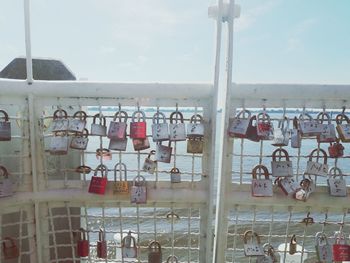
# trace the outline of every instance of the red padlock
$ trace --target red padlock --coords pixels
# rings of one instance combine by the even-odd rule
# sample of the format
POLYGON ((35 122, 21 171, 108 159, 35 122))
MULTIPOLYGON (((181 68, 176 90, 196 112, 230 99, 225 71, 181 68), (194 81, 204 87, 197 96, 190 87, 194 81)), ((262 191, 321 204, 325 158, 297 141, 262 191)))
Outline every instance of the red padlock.
POLYGON ((19 256, 19 251, 15 243, 14 239, 13 239, 9 237, 5 237, 3 240, 3 249, 4 259, 11 259, 18 258, 19 256), (11 244, 9 245, 5 244, 7 243, 11 244))
POLYGON ((331 158, 335 158, 342 157, 344 154, 344 147, 340 142, 339 144, 339 139, 336 139, 338 140, 334 143, 330 143, 330 146, 328 147, 329 157, 331 158))
POLYGON ((95 170, 94 176, 92 176, 88 192, 91 193, 99 194, 103 195, 105 192, 106 187, 108 182, 107 177, 108 169, 106 165, 100 164, 95 170), (98 171, 102 171, 101 172, 102 177, 97 176, 98 171))
POLYGON ((105 232, 101 229, 100 228, 99 237, 99 241, 97 241, 97 257, 100 258, 107 258, 107 243, 105 239, 105 232))
POLYGON ((350 247, 347 243, 346 245, 346 240, 344 234, 341 232, 336 232, 334 236, 335 240, 335 245, 334 243, 332 248, 333 256, 333 261, 339 262, 346 261, 350 261, 350 247))
POLYGON ((138 110, 134 112, 132 116, 132 121, 130 125, 130 138, 135 139, 145 139, 146 137, 146 120, 145 113, 142 111, 138 110), (136 123, 135 119, 137 113, 139 115, 138 120, 136 123), (140 114, 142 117, 142 122, 140 119, 140 114))
POLYGON ((89 242, 86 238, 86 230, 82 228, 80 228, 79 231, 79 239, 77 242, 77 253, 79 257, 87 257, 89 254, 89 242))

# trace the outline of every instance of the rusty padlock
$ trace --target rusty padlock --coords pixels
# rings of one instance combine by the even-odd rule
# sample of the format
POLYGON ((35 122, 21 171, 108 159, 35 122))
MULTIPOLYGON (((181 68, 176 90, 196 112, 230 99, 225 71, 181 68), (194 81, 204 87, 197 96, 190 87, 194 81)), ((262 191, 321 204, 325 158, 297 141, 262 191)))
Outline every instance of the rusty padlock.
POLYGON ((346 239, 346 238, 343 232, 339 231, 340 232, 336 231, 334 235, 335 242, 332 247, 333 261, 337 262, 350 261, 350 246, 347 244, 346 239))
POLYGON ((256 262, 257 263, 277 263, 278 261, 276 256, 275 253, 274 249, 272 245, 268 243, 267 243, 263 245, 263 247, 265 255, 263 256, 258 256, 256 262))
POLYGON ((203 137, 195 137, 191 138, 188 138, 187 141, 187 153, 200 154, 204 153, 203 152, 203 148, 204 144, 203 137))
POLYGON ((231 137, 246 138, 249 124, 250 124, 251 120, 251 112, 248 110, 243 110, 238 113, 236 117, 232 118, 230 118, 229 122, 228 135, 231 137))
POLYGON ((136 110, 132 115, 132 121, 130 125, 130 138, 135 139, 146 139, 146 116, 144 112, 140 110, 136 110), (135 120, 137 113, 138 115, 138 121, 135 120), (140 114, 142 117, 142 121, 140 121, 140 114))
POLYGON ((153 124, 152 125, 152 137, 154 142, 164 141, 169 140, 169 127, 167 121, 166 123, 166 118, 164 113, 157 111, 153 116, 152 120, 153 124), (160 123, 160 119, 162 119, 162 123, 160 123))
POLYGON ((80 150, 86 150, 88 143, 89 139, 88 138, 89 133, 87 129, 84 129, 82 133, 75 133, 75 135, 72 139, 70 144, 70 148, 80 150))
POLYGON ((148 263, 162 263, 162 251, 160 243, 157 241, 152 241, 148 246, 148 263))
POLYGON ((297 118, 298 117, 294 117, 293 122, 293 129, 290 130, 290 135, 291 147, 294 148, 300 148, 301 146, 301 133, 299 129, 299 122, 297 118))
POLYGON ((177 257, 174 255, 170 255, 167 259, 166 263, 178 263, 179 262, 177 257))
POLYGON ((285 116, 282 120, 279 120, 278 125, 278 126, 275 130, 274 128, 273 139, 272 145, 275 146, 288 146, 290 137, 289 128, 289 118, 285 116))
POLYGON ((0 165, 0 197, 4 197, 13 195, 13 183, 11 179, 9 178, 9 174, 6 168, 5 167, 0 165))
POLYGON ((246 257, 257 256, 265 256, 263 248, 260 242, 260 237, 258 234, 258 233, 251 231, 253 230, 249 230, 244 233, 243 237, 244 245, 243 243, 244 249, 244 253, 246 257))
POLYGON ((138 250, 135 237, 134 238, 131 234, 131 231, 129 231, 127 236, 125 236, 122 240, 121 244, 122 252, 122 257, 125 258, 137 258, 138 256, 138 250))
POLYGON ((292 161, 290 161, 288 152, 284 149, 280 148, 275 150, 272 154, 272 163, 271 161, 272 175, 274 177, 288 177, 293 176, 293 172, 292 161), (279 159, 277 162, 277 153, 279 156, 278 155, 279 159), (285 158, 285 161, 280 159, 285 158))
POLYGON ((76 111, 71 119, 69 119, 68 127, 68 131, 72 132, 83 133, 84 130, 86 125, 86 121, 87 115, 85 111, 76 111))
POLYGON ((292 255, 296 253, 297 251, 297 244, 296 235, 293 234, 293 235, 290 241, 289 248, 289 254, 292 255))
POLYGON ((346 113, 341 113, 336 116, 336 121, 337 125, 336 128, 338 132, 340 138, 342 142, 350 142, 350 120, 347 115, 344 114, 346 113), (343 123, 344 119, 346 123, 345 124, 343 123))
POLYGON ((105 232, 104 230, 100 228, 99 233, 99 240, 97 242, 97 257, 100 258, 106 259, 107 257, 107 243, 105 239, 105 232))
POLYGON ((75 172, 83 174, 89 174, 91 171, 92 170, 91 167, 84 165, 80 165, 82 166, 78 166, 75 170, 75 172))
POLYGON ((170 135, 169 139, 172 141, 185 141, 186 139, 186 126, 184 123, 184 121, 183 116, 181 112, 176 111, 171 113, 170 118, 169 131, 170 135))
POLYGON ((330 146, 328 148, 329 157, 332 158, 338 158, 343 156, 344 154, 344 147, 339 141, 339 139, 337 139, 336 142, 330 143, 330 146))
POLYGON ((327 157, 327 153, 322 149, 315 149, 310 153, 309 158, 309 160, 308 160, 306 169, 305 174, 320 176, 328 176, 328 170, 327 157), (318 160, 320 157, 320 152, 323 156, 323 164, 318 162, 318 160), (316 162, 312 161, 313 158, 315 153, 317 154, 316 157, 316 162))
POLYGON ((100 166, 99 164, 95 170, 94 175, 95 176, 92 176, 90 183, 88 192, 91 193, 104 195, 105 193, 106 188, 108 180, 107 179, 108 169, 106 165, 102 164, 100 164, 100 166), (101 177, 97 176, 97 175, 100 170, 101 174, 101 177))
POLYGON ((201 115, 197 114, 196 114, 191 117, 190 122, 191 123, 187 124, 187 136, 188 138, 193 137, 203 137, 204 135, 204 129, 203 118, 201 115))
POLYGON ((14 239, 10 237, 5 237, 2 244, 3 246, 3 255, 5 260, 10 259, 14 259, 19 257, 19 251, 18 247, 17 247, 14 239))
POLYGON ((169 141, 168 146, 163 145, 159 142, 156 147, 156 160, 159 162, 170 163, 171 159, 172 152, 171 141, 169 141))
POLYGON ((126 138, 127 124, 128 114, 124 111, 118 110, 120 111, 116 112, 113 119, 110 123, 110 125, 108 131, 107 137, 112 140, 125 140, 126 138), (117 119, 117 118, 119 118, 118 122, 117 119))
POLYGON ((101 136, 106 136, 107 129, 106 124, 106 118, 102 115, 104 114, 97 113, 99 114, 95 114, 93 118, 93 122, 91 125, 91 130, 90 134, 92 135, 101 136), (96 120, 99 119, 99 123, 96 123, 96 120))
POLYGON ((131 191, 130 195, 131 199, 131 203, 139 204, 143 204, 147 203, 147 192, 146 181, 144 177, 140 175, 139 175, 134 178, 132 188, 131 186, 131 191))
POLYGON ((87 257, 89 254, 89 242, 87 239, 86 235, 86 231, 84 228, 80 228, 79 231, 78 235, 77 248, 77 255, 80 257, 87 257))
POLYGON ((181 174, 178 168, 175 167, 171 169, 170 174, 171 179, 171 183, 180 183, 181 181, 181 174))
POLYGON ((0 114, 1 113, 5 116, 1 117, 0 118, 0 141, 10 141, 11 139, 11 123, 9 120, 9 118, 7 112, 3 110, 0 110, 0 114))
POLYGON ((50 146, 49 150, 51 155, 63 155, 67 154, 68 150, 69 143, 69 139, 67 135, 67 132, 56 132, 52 138, 51 136, 50 146))
POLYGON ((332 167, 329 171, 329 177, 327 181, 329 189, 329 194, 332 196, 346 197, 347 195, 347 188, 345 178, 344 180, 343 175, 341 169, 337 167, 332 167))
POLYGON ((260 112, 257 116, 257 134, 260 140, 272 140, 273 138, 273 125, 271 121, 270 116, 265 112, 260 112))
POLYGON ((246 138, 251 141, 258 142, 260 141, 260 139, 257 133, 257 120, 255 115, 251 117, 249 123, 246 134, 246 138), (256 124, 253 124, 254 123, 256 124))
POLYGON ((127 168, 125 164, 120 162, 121 163, 117 163, 114 168, 114 193, 119 193, 128 194, 129 192, 129 188, 127 178, 127 168), (117 179, 117 172, 119 172, 119 182, 117 179))
POLYGON ((302 138, 303 137, 319 136, 322 132, 322 124, 317 121, 318 120, 313 119, 311 115, 307 113, 303 113, 299 115, 299 126, 302 138))
POLYGON ((69 122, 67 113, 66 111, 62 109, 59 109, 55 111, 53 115, 52 132, 65 132, 68 130, 68 126, 69 122))
POLYGON ((336 135, 335 128, 334 124, 331 123, 331 119, 330 115, 326 112, 320 112, 317 116, 317 120, 321 125, 321 132, 318 136, 317 134, 317 142, 321 143, 334 142, 336 141, 336 135), (328 123, 323 123, 326 121, 328 123))
POLYGON ((145 150, 150 148, 150 145, 148 137, 144 138, 146 139, 135 139, 131 140, 133 141, 133 146, 135 151, 140 151, 145 150))
POLYGON ((150 174, 154 174, 155 170, 157 167, 157 161, 151 159, 151 156, 154 156, 156 152, 155 150, 152 150, 148 155, 147 159, 146 157, 143 166, 142 170, 150 174))
POLYGON ((109 149, 103 148, 100 148, 96 149, 96 159, 101 160, 99 159, 106 160, 112 160, 112 153, 109 149))
POLYGON ((267 167, 266 167, 262 165, 258 165, 253 168, 252 173, 252 184, 251 186, 252 196, 259 197, 269 197, 273 196, 272 182, 269 178, 269 173, 267 167), (261 179, 261 171, 264 176, 264 179, 261 179), (259 170, 259 178, 257 178, 257 173, 259 170))

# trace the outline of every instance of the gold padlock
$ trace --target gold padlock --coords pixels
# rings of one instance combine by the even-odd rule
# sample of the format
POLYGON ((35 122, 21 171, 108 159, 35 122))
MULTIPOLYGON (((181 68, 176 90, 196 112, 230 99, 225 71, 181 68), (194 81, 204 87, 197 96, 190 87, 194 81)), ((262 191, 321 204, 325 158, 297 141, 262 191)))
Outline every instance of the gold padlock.
POLYGON ((129 187, 127 179, 127 169, 125 164, 123 163, 117 163, 114 168, 114 193, 119 193, 128 194, 129 192, 129 187), (119 171, 119 182, 117 179, 117 171, 119 171), (124 180, 122 177, 122 173, 124 173, 124 180))
POLYGON ((189 137, 187 141, 187 153, 199 154, 203 153, 203 137, 189 137))

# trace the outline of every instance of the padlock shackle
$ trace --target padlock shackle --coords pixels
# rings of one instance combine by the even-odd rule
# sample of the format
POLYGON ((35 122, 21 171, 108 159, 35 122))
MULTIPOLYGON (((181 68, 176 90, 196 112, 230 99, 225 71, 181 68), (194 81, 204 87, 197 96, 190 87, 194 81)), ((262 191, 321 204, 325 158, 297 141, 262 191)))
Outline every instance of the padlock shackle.
POLYGON ((314 149, 310 154, 309 157, 309 161, 312 161, 313 156, 314 157, 318 158, 316 157, 320 157, 319 153, 318 156, 314 156, 314 153, 317 153, 317 151, 321 152, 323 156, 324 161, 322 162, 325 164, 327 164, 327 154, 323 149, 319 149, 318 148, 314 149))
POLYGON ((101 172, 102 177, 107 177, 108 172, 108 168, 107 166, 103 164, 99 164, 95 169, 94 174, 94 176, 97 176, 98 171, 102 171, 101 172))
POLYGON ((156 153, 156 151, 155 150, 151 150, 149 153, 147 158, 150 159, 151 157, 151 155, 155 155, 156 153))
POLYGON ((178 220, 181 218, 174 212, 172 211, 168 213, 167 212, 166 219, 170 219, 170 216, 173 220, 174 217, 178 220))
POLYGON ((257 241, 258 244, 260 244, 260 237, 257 233, 257 232, 250 230, 248 230, 244 232, 243 237, 244 244, 247 244, 248 242, 248 238, 249 236, 252 240, 255 237, 257 241))
POLYGON ((343 178, 343 174, 340 168, 338 167, 331 167, 328 172, 330 178, 333 178, 331 177, 336 178, 338 175, 342 180, 343 178))
POLYGON ((307 113, 301 113, 299 116, 299 120, 301 121, 305 121, 306 119, 310 121, 314 120, 313 119, 311 115, 307 113))
POLYGON ((329 125, 330 123, 331 125, 331 119, 330 115, 326 112, 320 112, 317 116, 316 118, 319 123, 323 124, 324 121, 327 121, 329 125))
POLYGON ((79 237, 78 235, 79 240, 87 240, 87 236, 86 235, 87 231, 83 228, 79 228, 79 232, 78 230, 79 233, 79 237))
POLYGON ((257 122, 260 123, 271 123, 271 120, 269 114, 268 114, 265 112, 261 112, 257 114, 257 122))
POLYGON ((200 114, 196 114, 192 116, 190 120, 190 123, 195 123, 196 125, 198 120, 200 124, 201 123, 203 122, 203 118, 200 114))
POLYGON ((285 149, 281 148, 277 148, 272 154, 272 160, 275 161, 277 160, 277 155, 279 152, 279 159, 280 161, 282 157, 285 157, 286 161, 289 161, 289 155, 287 151, 285 149))
POLYGON ((177 111, 173 112, 170 114, 170 123, 172 124, 174 120, 176 124, 177 123, 179 123, 176 121, 180 120, 180 123, 184 123, 184 121, 183 114, 181 112, 177 111), (180 116, 180 118, 179 118, 176 116, 180 116), (175 119, 174 117, 175 115, 175 119))
POLYGON ((93 118, 93 124, 96 124, 96 120, 98 117, 100 121, 100 125, 105 126, 106 126, 106 118, 102 115, 104 114, 100 113, 102 114, 98 113, 94 115, 93 118))
POLYGON ((145 177, 141 175, 138 175, 134 177, 133 182, 133 186, 145 186, 146 182, 146 181, 145 177))
POLYGON ((167 258, 166 263, 178 263, 178 259, 175 255, 171 255, 167 258))
POLYGON ((343 232, 341 231, 336 231, 334 234, 335 244, 339 244, 339 243, 342 239, 346 245, 346 238, 343 232))
POLYGON ((135 236, 134 238, 131 234, 131 231, 129 231, 127 235, 128 236, 125 236, 122 240, 121 245, 122 247, 126 247, 125 242, 126 244, 126 239, 129 239, 130 241, 130 246, 126 248, 129 248, 136 247, 136 241, 135 236), (133 247, 132 245, 133 242, 133 247))
POLYGON ((117 179, 117 171, 119 171, 119 180, 122 181, 123 181, 122 177, 122 173, 124 170, 124 181, 127 181, 127 168, 125 164, 120 162, 121 163, 117 163, 114 168, 114 180, 116 183, 117 179), (120 169, 117 169, 118 168, 120 169))
POLYGON ((161 118, 162 119, 164 124, 166 124, 166 117, 164 113, 157 111, 153 116, 152 120, 153 124, 159 124, 160 116, 161 118))
POLYGON ((123 123, 124 121, 126 124, 128 117, 128 115, 126 111, 125 111, 120 110, 116 112, 113 118, 113 121, 116 121, 117 118, 119 118, 119 122, 122 122, 122 119, 124 119, 123 123))
POLYGON ((2 171, 2 176, 3 176, 7 179, 9 175, 7 169, 3 166, 0 165, 0 171, 2 171))
MULTIPOLYGON (((260 171, 262 170, 263 172, 264 177, 265 175, 265 179, 269 179, 269 175, 268 168, 265 166, 261 164, 259 164, 254 167, 252 171, 252 175, 253 179, 257 179, 257 173, 258 169, 260 171)), ((259 179, 261 176, 262 175, 259 175, 259 179)))
POLYGON ((78 173, 89 174, 91 172, 92 168, 88 166, 84 165, 80 166, 79 166, 74 170, 78 173))
POLYGON ((4 122, 8 122, 9 121, 9 117, 6 111, 4 110, 0 110, 0 113, 3 113, 4 116, 2 117, 0 117, 0 119, 4 119, 4 122))
POLYGON ((338 114, 336 117, 336 123, 339 125, 341 125, 344 119, 348 125, 349 123, 350 125, 350 120, 348 116, 344 113, 340 113, 342 114, 338 114))
POLYGON ((161 251, 161 246, 159 242, 157 241, 151 241, 148 246, 148 250, 151 251, 155 251, 153 250, 160 251, 161 251))
POLYGON ((316 233, 315 237, 315 241, 316 245, 321 245, 321 242, 325 242, 326 245, 328 245, 328 240, 326 234, 322 232, 317 232, 319 233, 316 233))
POLYGON ((80 120, 86 121, 87 117, 87 115, 85 111, 78 111, 74 113, 73 118, 76 118, 80 120))
POLYGON ((286 133, 289 129, 289 118, 286 116, 284 116, 283 119, 279 120, 278 123, 278 128, 279 128, 284 132, 286 133))
POLYGON ((53 114, 53 120, 65 118, 63 119, 67 119, 68 116, 66 111, 62 109, 60 109, 56 110, 53 114), (60 113, 60 116, 58 116, 58 113, 60 113))
POLYGON ((81 132, 75 132, 75 136, 78 137, 83 137, 88 138, 89 134, 89 133, 88 129, 84 128, 83 132, 79 133, 81 132))
POLYGON ((175 167, 171 169, 170 173, 174 173, 179 174, 180 172, 178 168, 175 167))
MULTIPOLYGON (((134 112, 133 111, 132 118, 132 122, 135 122, 136 114, 142 115, 143 122, 146 122, 146 117, 144 111, 138 110, 134 112)), ((140 122, 140 118, 138 115, 138 122, 140 122)))
POLYGON ((105 231, 101 228, 100 227, 99 234, 99 241, 105 241, 105 231))
POLYGON ((300 182, 300 185, 302 188, 304 190, 310 187, 311 181, 312 180, 304 177, 300 182))
MULTIPOLYGON (((251 112, 249 110, 243 109, 245 110, 242 110, 237 114, 235 118, 238 119, 251 119, 251 112), (245 114, 247 113, 248 114, 247 118, 245 118, 245 114)), ((253 118, 255 116, 254 114, 253 118)))

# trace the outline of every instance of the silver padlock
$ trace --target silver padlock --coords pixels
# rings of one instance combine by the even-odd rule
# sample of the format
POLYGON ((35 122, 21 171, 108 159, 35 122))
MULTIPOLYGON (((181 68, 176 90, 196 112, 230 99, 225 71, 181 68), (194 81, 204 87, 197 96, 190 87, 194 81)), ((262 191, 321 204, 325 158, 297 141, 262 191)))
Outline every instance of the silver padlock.
POLYGON ((156 147, 156 160, 159 162, 170 163, 171 159, 172 151, 171 142, 170 140, 168 146, 163 145, 159 142, 156 147))
POLYGON ((243 237, 244 245, 244 252, 245 256, 249 257, 252 256, 265 256, 263 248, 260 242, 260 238, 258 234, 257 233, 252 231, 253 230, 249 230, 245 232, 243 237))
POLYGON ((153 115, 152 122, 153 120, 152 129, 152 137, 154 142, 164 141, 169 140, 169 129, 167 121, 166 123, 166 118, 164 114, 164 113, 158 111, 153 115), (159 122, 161 118, 163 122, 161 123, 159 123, 159 122))
POLYGON ((117 139, 119 140, 110 139, 109 145, 108 149, 112 150, 121 151, 126 151, 128 139, 126 138, 121 140, 117 139))
POLYGON ((62 109, 58 109, 60 110, 56 110, 53 115, 52 132, 66 132, 68 129, 69 119, 68 121, 68 116, 66 111, 62 109))
POLYGON ((325 112, 320 112, 317 116, 317 121, 320 123, 322 131, 321 131, 320 135, 317 136, 317 141, 320 143, 328 143, 335 142, 337 138, 336 137, 335 127, 334 124, 331 123, 331 118, 329 114, 325 112), (323 123, 325 121, 328 123, 323 123))
POLYGON ((260 140, 272 140, 273 138, 273 132, 274 134, 273 124, 271 121, 270 116, 265 112, 260 112, 257 116, 257 135, 260 140))
POLYGON ((11 123, 9 122, 9 118, 7 112, 3 110, 0 110, 0 114, 1 113, 5 116, 1 117, 0 118, 0 141, 10 141, 11 139, 11 123))
POLYGON ((150 174, 154 174, 155 171, 157 167, 157 162, 156 160, 152 160, 151 157, 153 155, 155 155, 156 151, 154 150, 152 150, 148 155, 147 159, 146 157, 143 166, 143 171, 144 171, 150 174))
POLYGON ((50 148, 49 150, 51 155, 64 155, 68 153, 69 140, 66 132, 64 132, 59 135, 57 134, 59 133, 55 133, 55 136, 51 137, 50 148))
POLYGON ((125 258, 137 258, 138 256, 138 250, 136 240, 131 234, 131 231, 129 231, 128 235, 123 238, 121 243, 122 253, 122 257, 125 258))
POLYGON ((71 119, 69 119, 68 127, 68 131, 72 132, 76 132, 81 133, 84 131, 86 125, 86 121, 87 115, 84 111, 76 111, 71 119))
POLYGON ((132 188, 131 186, 131 191, 130 195, 131 199, 131 203, 139 204, 143 204, 147 203, 147 192, 146 181, 144 177, 140 175, 139 175, 134 178, 132 188))
POLYGON ((106 136, 107 127, 106 126, 106 119, 102 114, 98 113, 99 114, 94 115, 93 119, 93 123, 91 125, 91 135, 104 136, 106 136), (96 123, 96 119, 98 118, 100 122, 98 123, 96 123))
POLYGON ((282 178, 277 178, 275 182, 275 183, 279 184, 278 185, 286 195, 293 195, 300 186, 299 186, 298 182, 295 181, 293 177, 284 177, 282 178))
POLYGON ((172 255, 168 257, 166 263, 178 263, 179 262, 177 257, 174 255, 172 255))
POLYGON ((171 183, 180 183, 181 181, 181 174, 179 170, 179 169, 174 167, 174 168, 171 169, 170 174, 171 179, 171 183))
POLYGON ((83 133, 76 133, 75 135, 72 139, 70 144, 70 148, 80 150, 86 150, 88 143, 89 139, 88 138, 89 133, 87 129, 85 129, 84 128, 83 133))
POLYGON ((325 263, 332 263, 333 261, 332 248, 330 244, 328 243, 327 236, 322 232, 318 232, 317 234, 316 232, 315 241, 316 245, 315 245, 317 257, 320 262, 325 263))
POLYGON ((294 117, 293 124, 293 129, 290 130, 290 135, 291 147, 294 148, 300 148, 301 146, 301 134, 299 128, 298 120, 297 117, 294 117))
POLYGON ((272 182, 269 178, 269 173, 267 167, 266 167, 262 165, 258 165, 253 168, 252 173, 252 184, 251 186, 252 196, 259 197, 269 197, 273 196, 272 182), (264 179, 261 179, 261 171, 264 176, 264 179), (257 173, 259 170, 259 178, 257 178, 257 173))
POLYGON ((3 166, 0 166, 0 197, 4 197, 13 195, 13 183, 9 176, 7 169, 3 166))
POLYGON ((243 110, 239 112, 236 117, 232 118, 230 118, 229 123, 228 135, 231 137, 245 138, 247 134, 247 132, 250 122, 251 116, 251 112, 248 110, 243 110))
POLYGON ((288 146, 290 137, 289 128, 289 121, 288 117, 284 117, 283 119, 279 121, 278 126, 278 128, 274 129, 273 140, 272 145, 277 146, 288 146))
POLYGON ((186 125, 185 127, 183 116, 181 112, 175 111, 176 112, 172 112, 170 116, 170 122, 169 126, 170 138, 168 138, 172 141, 185 141, 186 139, 186 125))
POLYGON ((285 149, 279 148, 272 153, 272 163, 271 161, 272 175, 274 177, 288 177, 293 176, 293 172, 292 161, 290 161, 288 152, 285 149), (277 153, 278 155, 279 160, 277 162, 277 153), (280 159, 285 158, 285 161, 280 159))
POLYGON ((277 263, 278 261, 276 256, 275 253, 274 249, 271 244, 267 243, 263 245, 263 247, 265 255, 263 256, 258 256, 256 260, 256 263, 277 263))
POLYGON ((109 125, 108 133, 107 137, 113 140, 124 140, 126 139, 127 123, 128 115, 125 111, 121 111, 116 112, 114 116, 113 121, 110 122, 110 127, 109 125), (117 118, 119 119, 117 122, 117 118))
POLYGON ((203 118, 201 115, 197 114, 196 114, 191 117, 190 122, 191 123, 187 124, 187 136, 188 138, 193 137, 204 137, 204 129, 203 118))
POLYGON ((311 193, 315 190, 315 186, 313 181, 310 177, 306 179, 304 175, 303 178, 300 183, 300 187, 297 189, 293 195, 293 197, 297 200, 302 201, 306 201, 309 197, 311 193))
POLYGON ((305 174, 320 176, 324 176, 327 177, 328 175, 327 155, 327 153, 322 149, 315 149, 310 153, 309 158, 309 160, 308 160, 306 169, 305 174), (314 157, 318 160, 320 156, 319 153, 322 153, 323 157, 323 164, 316 161, 317 162, 312 161, 312 158, 314 157), (314 156, 314 155, 316 152, 317 156, 314 156))
POLYGON ((347 195, 347 191, 346 182, 344 178, 343 180, 343 175, 341 169, 337 167, 332 167, 329 171, 329 177, 327 181, 328 183, 329 189, 329 193, 331 196, 346 197, 347 195))
POLYGON ((306 113, 303 113, 299 115, 299 126, 302 137, 306 137, 317 136, 321 134, 322 130, 322 126, 318 121, 313 119, 310 114, 306 113))

